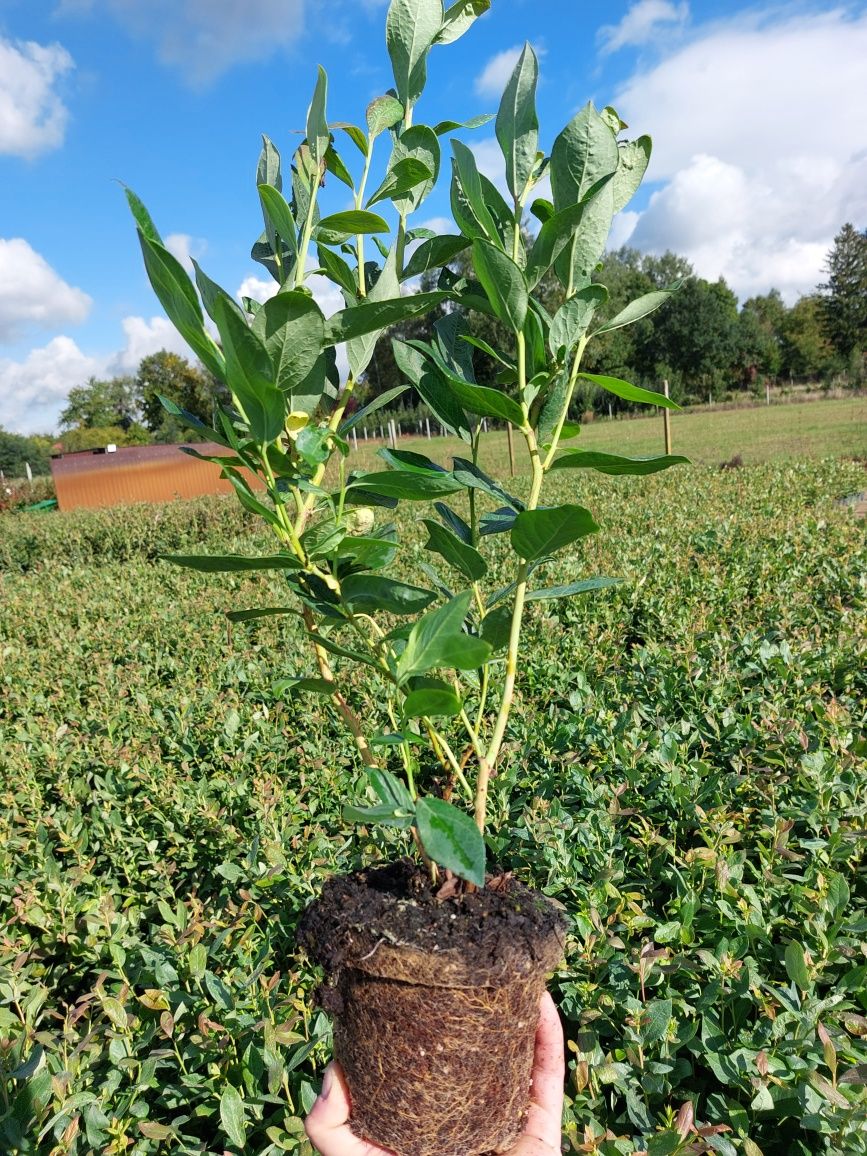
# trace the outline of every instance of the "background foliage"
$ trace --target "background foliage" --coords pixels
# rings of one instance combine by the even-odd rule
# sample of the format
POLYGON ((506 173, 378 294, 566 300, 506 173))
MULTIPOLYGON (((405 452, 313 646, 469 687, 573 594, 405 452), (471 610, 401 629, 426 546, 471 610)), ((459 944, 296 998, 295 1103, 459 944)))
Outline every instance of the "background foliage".
MULTIPOLYGON (((567 1137, 576 1152, 865 1153, 867 988, 867 916, 863 861, 865 817, 865 556, 863 530, 834 499, 863 488, 863 469, 852 463, 774 464, 727 472, 697 469, 664 479, 582 479, 581 499, 593 504, 607 531, 563 558, 558 581, 599 572, 624 576, 624 586, 573 602, 534 605, 503 772, 495 782, 490 856, 565 904, 572 926, 566 967, 553 982, 569 1039, 567 1137)), ((352 843, 338 821, 338 800, 360 789, 356 760, 317 700, 275 698, 273 679, 301 673, 306 659, 289 619, 228 628, 214 605, 252 605, 280 594, 276 577, 200 576, 149 559, 196 536, 201 547, 257 548, 243 513, 217 501, 130 512, 109 537, 99 514, 14 519, 34 533, 29 573, 5 573, 0 611, 0 762, 0 1146, 13 1153, 310 1153, 300 1127, 329 1051, 327 1023, 312 1007, 313 973, 293 947, 294 920, 328 874, 400 851, 400 835, 373 830, 352 843)), ((423 557, 423 536, 407 517, 403 567, 423 557)), ((571 481, 554 497, 575 497, 571 481)))

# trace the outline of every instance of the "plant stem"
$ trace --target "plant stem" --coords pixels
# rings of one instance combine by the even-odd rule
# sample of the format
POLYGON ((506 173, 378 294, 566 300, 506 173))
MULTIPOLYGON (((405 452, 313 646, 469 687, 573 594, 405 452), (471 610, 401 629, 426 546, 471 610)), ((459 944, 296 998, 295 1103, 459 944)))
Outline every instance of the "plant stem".
POLYGON ((311 180, 309 205, 298 256, 298 262, 296 266, 294 286, 296 289, 302 286, 306 276, 307 254, 312 233, 314 216, 319 185, 318 175, 314 175, 311 180))
POLYGON ((557 449, 564 425, 566 421, 577 381, 578 372, 583 354, 589 339, 585 334, 579 341, 573 362, 568 389, 563 408, 553 435, 550 448, 544 462, 543 468, 546 472, 550 467, 557 449))
POLYGON ((329 662, 327 653, 323 647, 318 644, 315 637, 318 631, 311 609, 305 605, 302 614, 308 633, 312 638, 321 675, 324 680, 334 685, 332 700, 352 735, 360 755, 365 765, 375 766, 379 765, 364 734, 360 721, 343 694, 337 689, 335 677, 329 662))
MULTIPOLYGON (((479 760, 479 772, 475 801, 475 819, 480 831, 484 834, 489 782, 500 753, 514 697, 520 637, 529 571, 529 562, 522 558, 519 563, 515 596, 507 655, 505 684, 493 732, 484 758, 479 760)), ((523 333, 518 333, 517 338, 519 392, 525 415, 525 424, 521 431, 526 440, 531 459, 532 471, 531 489, 526 509, 531 511, 537 509, 544 474, 534 430, 527 419, 527 407, 524 398, 526 386, 526 345, 523 333)))
MULTIPOLYGON (((358 266, 358 283, 359 297, 366 297, 366 291, 364 257, 364 234, 358 234, 356 240, 356 251, 358 266)), ((373 143, 372 139, 368 145, 368 150, 365 160, 364 169, 355 200, 355 209, 361 211, 372 158, 373 143)))
POLYGON ((440 749, 445 756, 449 767, 457 779, 469 800, 473 800, 473 791, 464 774, 460 763, 445 738, 434 726, 429 717, 424 717, 422 721, 426 728, 433 744, 440 749))

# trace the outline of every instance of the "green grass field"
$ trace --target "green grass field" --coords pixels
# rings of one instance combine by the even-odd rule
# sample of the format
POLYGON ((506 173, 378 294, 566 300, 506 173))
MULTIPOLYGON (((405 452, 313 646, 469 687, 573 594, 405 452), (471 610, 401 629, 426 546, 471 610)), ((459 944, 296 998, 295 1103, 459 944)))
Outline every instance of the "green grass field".
MULTIPOLYGON (((673 451, 704 465, 718 465, 740 454, 745 464, 784 459, 819 458, 829 456, 867 456, 867 397, 711 411, 698 408, 671 415, 673 451)), ((636 456, 651 456, 665 452, 662 414, 618 420, 598 420, 583 427, 579 437, 566 445, 636 456)), ((465 447, 458 439, 412 438, 413 448, 443 463, 452 454, 465 454, 465 447)), ((491 432, 482 452, 482 464, 498 471, 509 468, 505 433, 491 432)), ((526 469, 526 453, 518 437, 515 446, 518 474, 526 469)), ((353 455, 352 463, 368 461, 372 449, 359 442, 359 455, 353 455)))
MULTIPOLYGON (((554 477, 547 500, 585 502, 603 529, 533 576, 540 586, 609 574, 623 585, 578 599, 532 603, 502 771, 493 783, 489 855, 563 904, 571 925, 565 963, 551 982, 569 1040, 564 1150, 607 1156, 864 1156, 867 1151, 867 741, 867 554, 864 527, 838 499, 865 489, 865 467, 843 455, 864 453, 864 401, 675 417, 675 449, 707 463, 647 478, 554 477), (689 1102, 697 1131, 681 1136, 675 1121, 689 1102), (722 473, 717 464, 739 452, 750 465, 722 473)), ((328 1022, 312 1003, 316 976, 292 938, 298 915, 330 873, 406 852, 401 832, 344 826, 341 801, 363 799, 365 775, 325 700, 274 694, 275 679, 314 671, 298 622, 288 617, 227 627, 224 610, 278 604, 284 589, 275 574, 207 576, 159 561, 162 551, 256 551, 265 541, 232 500, 215 499, 171 506, 3 518, 0 536, 0 1151, 14 1156, 280 1156, 313 1156, 302 1127, 331 1048, 328 1022)), ((592 424, 581 436, 587 446, 646 454, 660 450, 661 419, 592 424)), ((399 575, 427 581, 418 563, 428 561, 418 506, 401 511, 399 575)), ((507 581, 508 543, 501 537, 484 539, 493 583, 507 581)), ((353 673, 344 689, 363 716, 377 687, 353 673)), ((423 767, 428 787, 436 788, 437 767, 423 767)))

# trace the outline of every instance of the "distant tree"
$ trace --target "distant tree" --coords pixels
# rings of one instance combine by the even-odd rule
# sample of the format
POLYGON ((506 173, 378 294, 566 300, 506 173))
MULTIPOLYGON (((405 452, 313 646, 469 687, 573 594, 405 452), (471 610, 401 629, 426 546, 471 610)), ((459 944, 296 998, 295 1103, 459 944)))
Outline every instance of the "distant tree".
POLYGON ((152 442, 151 436, 143 426, 137 423, 131 423, 128 427, 114 426, 79 427, 63 432, 57 440, 63 453, 70 453, 86 450, 103 448, 108 445, 122 446, 148 444, 152 442))
POLYGON ((190 364, 183 356, 163 350, 146 357, 141 362, 134 381, 136 397, 142 413, 144 424, 158 442, 168 443, 187 440, 202 440, 202 435, 179 418, 172 415, 163 407, 159 399, 161 394, 208 425, 212 424, 216 405, 228 403, 229 396, 225 386, 204 369, 190 364))
POLYGON ((739 354, 737 297, 722 279, 713 283, 691 275, 668 302, 648 319, 650 323, 635 351, 635 365, 639 375, 647 383, 660 383, 663 378, 668 378, 672 387, 672 396, 677 400, 685 400, 694 395, 704 398, 718 395, 737 379, 739 354))
POLYGON ((787 309, 779 291, 773 288, 768 294, 748 298, 742 305, 739 316, 739 338, 740 364, 744 382, 748 384, 759 375, 775 377, 779 374, 782 362, 782 345, 787 309))
POLYGON ((91 376, 86 385, 73 388, 69 394, 66 407, 60 415, 61 429, 87 429, 117 426, 123 429, 137 422, 140 415, 134 378, 122 376, 102 381, 91 376))
POLYGON ((809 295, 801 298, 788 310, 784 320, 781 344, 781 373, 788 377, 828 378, 839 364, 824 327, 824 307, 822 299, 817 295, 809 295))
POLYGON ((26 476, 26 465, 29 464, 33 475, 49 473, 49 456, 43 440, 28 437, 8 432, 0 426, 0 470, 7 479, 20 478, 26 476))
POLYGON ((867 230, 860 231, 848 222, 837 235, 826 262, 828 281, 819 286, 822 305, 822 315, 826 334, 836 352, 848 362, 853 352, 867 350, 867 230))

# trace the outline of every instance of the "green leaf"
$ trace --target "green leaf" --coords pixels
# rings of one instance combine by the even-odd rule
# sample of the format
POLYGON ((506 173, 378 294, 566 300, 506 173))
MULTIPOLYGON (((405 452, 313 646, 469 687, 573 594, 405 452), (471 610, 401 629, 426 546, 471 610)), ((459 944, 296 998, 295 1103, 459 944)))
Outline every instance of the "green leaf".
POLYGON ((445 265, 469 246, 469 239, 463 236, 451 235, 442 235, 423 242, 418 247, 412 254, 405 268, 404 273, 405 278, 416 277, 431 269, 445 265))
POLYGON ((391 228, 386 221, 378 215, 365 210, 346 210, 321 219, 315 231, 318 240, 331 244, 339 244, 351 236, 362 234, 387 233, 391 228))
POLYGON ((472 533, 469 525, 445 503, 437 502, 434 507, 445 525, 449 529, 464 543, 470 545, 472 541, 472 533))
POLYGON ((194 287, 184 268, 170 252, 161 245, 151 240, 139 229, 139 238, 147 274, 152 287, 165 312, 180 334, 210 371, 224 381, 226 374, 226 366, 220 350, 205 330, 201 307, 194 287))
POLYGON ((622 579, 598 577, 590 579, 580 580, 573 583, 532 591, 525 596, 525 602, 540 601, 551 601, 608 588, 622 584, 622 579))
POLYGON ((226 303, 227 307, 235 310, 246 325, 246 317, 244 312, 233 298, 221 287, 205 274, 196 260, 191 258, 195 272, 196 282, 202 302, 206 311, 213 318, 217 300, 221 299, 226 303))
POLYGON ((326 109, 328 82, 324 68, 320 65, 317 69, 317 80, 307 118, 306 133, 307 144, 314 162, 318 165, 323 162, 330 143, 330 134, 327 121, 326 109))
POLYGON ((672 1002, 669 998, 662 1000, 653 1000, 647 1003, 642 1012, 642 1025, 640 1033, 642 1041, 645 1045, 659 1041, 666 1035, 672 1016, 672 1002))
MULTIPOLYGON (((290 207, 280 191, 269 184, 259 184, 258 191, 265 221, 266 228, 270 225, 274 232, 285 241, 292 252, 297 255, 297 226, 290 207)), ((271 241, 273 251, 279 251, 276 242, 271 241)))
POLYGON ((388 804, 380 804, 373 806, 362 807, 349 804, 345 804, 342 810, 342 815, 345 821, 368 825, 378 824, 395 827, 399 829, 406 829, 413 825, 414 809, 407 812, 388 804))
POLYGON ((279 151, 267 135, 262 134, 262 147, 257 164, 256 185, 266 184, 272 186, 278 190, 282 190, 281 160, 279 151))
POLYGON ((448 293, 438 291, 379 301, 370 299, 335 314, 326 323, 326 339, 329 344, 337 344, 361 336, 376 332, 425 313, 448 297, 448 293))
POLYGON ((453 475, 463 485, 468 488, 481 490, 497 501, 503 501, 516 510, 524 510, 524 504, 517 498, 507 492, 472 462, 459 457, 453 457, 453 475))
POLYGON ((245 610, 231 611, 226 612, 226 618, 233 623, 241 623, 269 617, 291 615, 299 613, 294 607, 265 607, 245 610))
POLYGON ((370 493, 390 498, 418 501, 431 501, 438 497, 458 492, 464 487, 449 472, 406 472, 386 471, 362 474, 351 482, 348 489, 361 493, 370 493))
POLYGON ((676 455, 668 455, 649 458, 631 458, 599 452, 574 450, 566 452, 554 460, 549 469, 589 468, 608 475, 627 475, 644 476, 664 470, 678 464, 689 464, 689 458, 676 455))
POLYGON ((498 390, 468 382, 453 372, 436 349, 426 347, 424 351, 434 361, 434 367, 429 367, 427 373, 437 373, 443 380, 445 387, 457 401, 463 410, 478 415, 507 421, 521 429, 524 423, 524 416, 520 407, 514 400, 498 390))
POLYGON ((396 200, 431 180, 432 173, 429 167, 419 159, 409 156, 394 164, 387 173, 381 184, 367 201, 367 208, 385 199, 396 200))
POLYGON ((452 207, 455 220, 462 232, 469 237, 487 239, 502 247, 502 241, 485 199, 475 156, 471 150, 458 139, 451 141, 453 153, 452 207))
POLYGON ((785 966, 788 977, 801 991, 808 992, 812 990, 813 985, 806 962, 804 947, 798 943, 793 941, 786 946, 784 957, 785 966))
POLYGON ((400 165, 407 160, 413 160, 424 166, 431 175, 416 184, 402 195, 390 194, 398 213, 405 215, 418 209, 434 187, 439 174, 441 151, 438 138, 432 129, 424 125, 416 125, 404 130, 394 144, 389 170, 400 165))
POLYGON ((462 407, 442 377, 430 364, 422 352, 404 342, 393 338, 392 343, 396 364, 432 411, 437 420, 451 432, 469 442, 471 436, 470 425, 462 407))
POLYGON ((231 1143, 242 1149, 246 1146, 246 1128, 244 1104, 237 1090, 231 1086, 227 1086, 220 1097, 220 1117, 223 1128, 231 1143))
POLYGON ((679 288, 679 284, 674 287, 649 293, 634 300, 612 319, 596 329, 595 334, 605 333, 630 324, 650 314, 666 302, 672 294, 679 288))
POLYGON ((411 677, 439 668, 475 669, 483 665, 490 653, 490 646, 481 640, 470 636, 463 631, 463 624, 469 610, 473 592, 466 591, 426 614, 413 626, 405 649, 398 661, 398 679, 402 685, 411 677))
POLYGON ((543 224, 538 234, 528 257, 526 269, 526 280, 531 289, 535 287, 549 268, 557 261, 561 254, 571 243, 594 199, 600 193, 596 192, 585 201, 571 205, 549 217, 543 224))
POLYGON ((587 103, 557 137, 552 148, 550 167, 554 207, 558 212, 582 200, 597 182, 616 173, 620 162, 619 152, 615 134, 591 103, 587 103))
POLYGON ((423 523, 428 531, 429 539, 424 548, 440 555, 452 566, 471 581, 477 581, 483 578, 487 572, 487 566, 481 554, 472 546, 463 541, 452 532, 433 520, 423 519, 423 523))
POLYGON ((414 806, 413 800, 405 784, 385 769, 369 766, 366 770, 372 786, 379 799, 384 803, 411 812, 414 806))
POLYGON ((620 212, 630 200, 640 185, 649 163, 652 145, 650 137, 643 136, 634 141, 619 143, 619 164, 613 179, 613 207, 615 213, 620 212))
POLYGON ((317 694, 331 697, 335 692, 335 683, 322 678, 300 678, 292 677, 279 680, 272 687, 273 693, 278 697, 296 692, 317 694))
POLYGON ((146 207, 136 194, 126 186, 122 186, 129 206, 139 230, 148 240, 163 247, 163 241, 146 207))
POLYGON ((427 608, 436 596, 434 592, 385 577, 369 574, 348 575, 341 583, 342 600, 353 609, 363 611, 378 610, 397 615, 415 614, 427 608))
POLYGON ((157 396, 163 408, 173 416, 180 417, 185 424, 205 435, 206 439, 228 448, 229 443, 222 433, 203 422, 195 415, 177 405, 177 403, 161 394, 157 396))
POLYGON ((397 547, 394 541, 387 538, 380 538, 361 536, 350 536, 343 540, 337 550, 338 556, 342 562, 352 567, 373 570, 385 569, 397 555, 397 547))
POLYGON ((526 42, 503 94, 496 121, 496 135, 505 159, 507 185, 516 201, 521 198, 537 162, 539 124, 536 109, 536 89, 538 77, 538 62, 532 47, 526 42))
POLYGON ((677 404, 662 394, 647 390, 616 378, 580 372, 577 376, 582 379, 590 381, 611 393, 628 401, 655 405, 672 409, 680 409, 677 404))
POLYGON ((553 356, 560 360, 565 360, 588 329, 596 308, 604 303, 608 298, 608 291, 603 285, 588 285, 564 303, 555 315, 549 333, 549 347, 553 356))
POLYGON ((330 143, 325 155, 325 164, 327 171, 333 175, 354 192, 354 181, 342 158, 332 143, 330 143))
POLYGON ((470 816, 443 800, 435 798, 422 798, 416 804, 415 823, 421 843, 427 855, 438 864, 479 887, 483 887, 485 880, 485 845, 481 834, 470 816))
MULTIPOLYGON (((307 381, 322 352, 325 332, 325 320, 319 307, 309 295, 299 290, 280 292, 265 302, 253 320, 251 328, 264 346, 270 359, 273 384, 285 393, 293 394, 307 381)), ((289 410, 301 410, 294 402, 289 405, 289 410)))
POLYGON ((517 517, 511 531, 511 546, 521 558, 530 561, 549 556, 565 546, 595 532, 599 529, 589 511, 579 505, 567 505, 521 512, 517 517))
POLYGON ((423 91, 426 80, 426 59, 429 50, 442 28, 443 14, 442 0, 391 0, 386 19, 386 43, 392 66, 398 98, 406 108, 413 106, 423 91))
POLYGON ((426 679, 423 686, 413 689, 407 696, 402 708, 402 715, 405 719, 429 717, 456 717, 461 713, 462 707, 461 701, 451 686, 439 680, 426 679))
POLYGON ((286 414, 284 395, 271 379, 273 371, 270 355, 264 344, 234 309, 230 309, 221 298, 214 305, 215 319, 221 338, 226 364, 226 380, 244 418, 248 421, 252 435, 260 443, 275 441, 282 432, 286 414))
POLYGON ((472 246, 474 267, 487 296, 498 318, 516 333, 522 332, 527 313, 529 300, 527 284, 522 271, 506 254, 487 241, 476 238, 472 246))
POLYGON ((396 97, 387 94, 376 98, 368 105, 366 112, 366 122, 371 141, 383 131, 392 127, 404 118, 405 111, 404 107, 396 97))
POLYGON ((168 554, 162 554, 160 559, 191 569, 206 573, 239 572, 247 572, 269 570, 298 570, 302 568, 300 561, 293 555, 283 554, 255 557, 251 557, 233 554, 227 555, 196 555, 192 556, 168 554))
POLYGON ((465 122, 460 122, 449 119, 439 122, 434 126, 434 130, 438 137, 459 129, 474 129, 482 126, 494 119, 493 114, 483 114, 471 118, 465 122))
POLYGON ((344 435, 350 431, 369 415, 379 409, 384 407, 407 391, 407 385, 401 385, 380 394, 367 404, 354 413, 339 426, 338 433, 344 435))
POLYGON ((478 17, 482 15, 490 9, 492 0, 458 0, 446 9, 441 29, 434 42, 441 45, 453 43, 469 29, 478 17))
POLYGON ((490 644, 494 652, 506 649, 509 643, 512 625, 513 611, 512 605, 506 604, 489 611, 482 621, 480 631, 481 638, 490 644))

